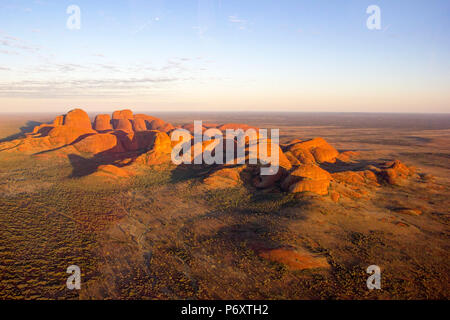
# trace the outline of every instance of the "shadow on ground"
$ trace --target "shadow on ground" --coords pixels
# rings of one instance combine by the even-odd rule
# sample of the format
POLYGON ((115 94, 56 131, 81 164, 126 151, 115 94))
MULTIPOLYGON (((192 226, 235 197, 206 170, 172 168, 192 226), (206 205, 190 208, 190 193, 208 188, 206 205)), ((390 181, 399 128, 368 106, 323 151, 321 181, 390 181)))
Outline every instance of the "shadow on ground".
POLYGON ((27 133, 31 133, 34 129, 35 127, 40 125, 44 123, 42 122, 33 121, 29 120, 25 125, 25 126, 20 127, 20 132, 17 133, 4 138, 0 139, 0 143, 5 142, 11 141, 17 139, 25 137, 26 132, 27 133))

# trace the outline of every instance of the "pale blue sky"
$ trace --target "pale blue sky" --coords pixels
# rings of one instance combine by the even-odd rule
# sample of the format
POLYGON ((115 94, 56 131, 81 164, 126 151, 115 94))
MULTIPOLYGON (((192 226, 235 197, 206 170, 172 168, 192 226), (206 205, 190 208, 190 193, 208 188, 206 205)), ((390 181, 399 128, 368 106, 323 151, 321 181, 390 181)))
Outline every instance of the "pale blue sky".
POLYGON ((344 1, 304 1, 226 0, 170 1, 156 0, 122 1, 0 0, 0 111, 64 111, 76 105, 90 111, 105 111, 127 106, 137 111, 225 111, 229 110, 284 111, 450 112, 450 2, 446 0, 416 1, 344 1), (66 26, 68 6, 74 4, 81 8, 81 30, 69 30, 66 26), (381 8, 381 30, 368 30, 366 8, 373 4, 381 8))

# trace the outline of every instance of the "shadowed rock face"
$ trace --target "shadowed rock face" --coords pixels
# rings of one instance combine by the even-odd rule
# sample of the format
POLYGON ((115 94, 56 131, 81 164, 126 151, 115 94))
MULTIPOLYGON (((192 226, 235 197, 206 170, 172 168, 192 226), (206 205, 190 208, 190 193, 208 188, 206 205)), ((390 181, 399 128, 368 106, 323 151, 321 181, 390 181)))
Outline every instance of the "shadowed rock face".
POLYGON ((164 132, 157 131, 153 131, 153 134, 150 143, 151 146, 149 151, 141 155, 136 159, 136 163, 139 163, 147 165, 158 165, 164 163, 170 162, 171 156, 172 146, 171 141, 168 135, 164 132))
POLYGON ((136 118, 132 120, 133 131, 134 130, 136 132, 142 131, 146 131, 147 130, 146 121, 144 119, 140 118, 136 118))
POLYGON ((103 131, 112 130, 111 119, 110 115, 106 114, 100 114, 102 115, 97 115, 94 122, 94 129, 97 131, 103 131))
POLYGON ((96 154, 108 151, 111 152, 125 152, 119 140, 116 135, 110 134, 94 134, 86 137, 80 141, 74 144, 74 146, 79 152, 96 154))
POLYGON ((125 132, 133 132, 133 128, 130 120, 123 118, 119 119, 114 119, 114 129, 117 130, 121 130, 125 132))
POLYGON ((159 130, 165 125, 165 122, 163 120, 159 119, 154 119, 149 122, 149 127, 147 127, 151 130, 158 130, 162 131, 163 130, 159 130))
POLYGON ((404 180, 411 176, 415 174, 414 168, 410 168, 405 165, 399 160, 393 160, 395 161, 385 163, 381 173, 383 177, 389 184, 396 185, 401 185, 404 180))

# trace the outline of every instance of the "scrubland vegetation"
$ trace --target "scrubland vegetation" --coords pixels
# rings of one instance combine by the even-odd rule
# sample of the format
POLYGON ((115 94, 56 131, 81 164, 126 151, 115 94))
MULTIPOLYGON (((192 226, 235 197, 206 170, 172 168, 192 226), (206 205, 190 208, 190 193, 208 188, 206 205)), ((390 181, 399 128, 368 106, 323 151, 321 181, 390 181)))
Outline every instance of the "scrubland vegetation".
MULTIPOLYGON (((397 145, 384 146, 360 141, 368 138, 349 129, 343 129, 342 138, 334 143, 338 146, 348 145, 360 150, 367 160, 397 157, 420 168, 420 173, 401 186, 385 184, 380 187, 360 190, 361 198, 342 197, 337 200, 312 193, 290 193, 276 187, 260 190, 246 182, 226 189, 209 189, 203 182, 211 170, 206 167, 195 169, 167 164, 143 167, 139 173, 129 178, 108 179, 91 175, 74 175, 74 163, 63 157, 43 157, 0 152, 0 299, 291 299, 415 299, 448 298, 449 268, 449 219, 448 150, 442 146, 442 139, 448 139, 444 129, 439 133, 423 131, 428 140, 425 146, 418 146, 408 137, 420 135, 407 132, 399 137, 397 145), (261 251, 280 247, 291 247, 326 260, 326 267, 297 270, 283 263, 262 258, 261 251), (367 290, 365 269, 372 264, 380 265, 382 272, 382 290, 367 290), (82 273, 82 290, 72 292, 66 288, 67 267, 73 264, 80 266, 82 273)), ((315 135, 322 128, 307 128, 315 135)), ((370 141, 379 141, 382 137, 372 136, 370 141)), ((334 180, 329 189, 337 188, 334 180)))

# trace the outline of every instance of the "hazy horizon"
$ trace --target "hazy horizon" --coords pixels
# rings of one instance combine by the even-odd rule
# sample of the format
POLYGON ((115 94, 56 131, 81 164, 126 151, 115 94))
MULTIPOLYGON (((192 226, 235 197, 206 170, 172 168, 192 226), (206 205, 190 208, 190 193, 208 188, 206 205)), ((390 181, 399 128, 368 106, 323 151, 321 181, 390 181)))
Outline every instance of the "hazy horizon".
POLYGON ((108 112, 120 108, 129 108, 136 112, 158 110, 152 112, 218 112, 223 111, 282 112, 343 112, 450 113, 450 50, 448 32, 450 26, 448 1, 347 1, 343 2, 315 1, 279 1, 275 2, 203 0, 182 2, 125 0, 108 3, 95 3, 91 1, 39 1, 5 0, 0 5, 0 112, 65 112, 77 106, 89 112, 108 112), (380 8, 380 29, 369 30, 366 23, 372 14, 365 12, 371 4, 380 8), (71 29, 67 24, 75 12, 67 9, 73 4, 79 8, 79 28, 71 29))
POLYGON ((32 110, 30 111, 26 110, 20 111, 8 111, 0 110, 0 114, 8 114, 12 115, 17 114, 48 114, 52 115, 57 114, 64 114, 73 109, 82 109, 91 115, 100 114, 112 114, 114 111, 119 110, 130 109, 133 113, 156 114, 212 114, 262 114, 266 113, 275 114, 351 114, 374 115, 450 115, 450 111, 436 112, 428 112, 424 111, 420 112, 394 112, 382 111, 378 112, 370 111, 299 111, 274 111, 270 110, 236 111, 216 110, 218 111, 201 110, 197 111, 181 110, 168 110, 148 109, 136 110, 131 107, 114 107, 109 110, 94 110, 96 109, 88 110, 78 105, 77 107, 63 108, 59 111, 55 110, 51 111, 36 111, 32 110))

